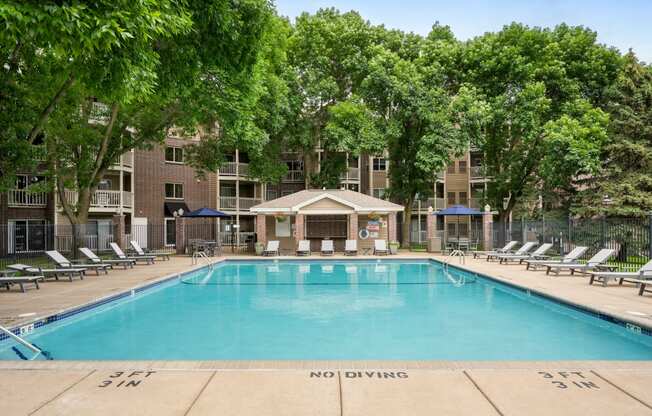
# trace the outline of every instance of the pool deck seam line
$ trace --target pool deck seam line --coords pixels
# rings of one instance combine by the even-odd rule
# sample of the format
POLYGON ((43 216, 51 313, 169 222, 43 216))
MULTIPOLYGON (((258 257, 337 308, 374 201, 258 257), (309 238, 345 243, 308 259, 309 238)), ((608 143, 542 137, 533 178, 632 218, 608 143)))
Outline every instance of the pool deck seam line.
POLYGON ((39 406, 35 409, 30 412, 29 415, 32 415, 36 413, 46 406, 51 403, 76 386, 96 372, 98 370, 91 370, 90 372, 60 392, 50 399, 46 401, 39 406))
POLYGON ((462 372, 474 386, 497 412, 499 416, 504 416, 504 414, 490 398, 480 387, 475 381, 468 373, 466 370, 462 370, 462 372))
POLYGON ((611 381, 607 378, 599 374, 597 371, 593 370, 588 370, 592 373, 604 381, 625 394, 631 398, 637 401, 646 407, 652 410, 652 406, 647 403, 630 392, 611 381))
POLYGON ((212 373, 206 382, 199 391, 198 393, 193 400, 184 414, 184 416, 187 416, 190 412, 198 400, 204 392, 206 388, 214 378, 218 371, 213 371, 212 373))

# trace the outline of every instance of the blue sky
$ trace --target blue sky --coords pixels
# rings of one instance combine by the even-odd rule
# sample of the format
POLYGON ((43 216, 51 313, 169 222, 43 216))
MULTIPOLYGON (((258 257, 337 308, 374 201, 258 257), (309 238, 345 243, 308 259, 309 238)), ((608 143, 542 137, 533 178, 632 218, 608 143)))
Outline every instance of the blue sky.
POLYGON ((313 12, 322 7, 335 7, 342 11, 357 10, 365 18, 376 24, 384 24, 389 27, 426 35, 435 21, 450 26, 458 38, 465 40, 489 31, 499 30, 503 25, 516 21, 532 26, 554 27, 558 23, 565 22, 572 25, 583 25, 597 31, 599 41, 624 51, 632 48, 643 61, 652 62, 652 0, 429 0, 275 0, 279 14, 293 18, 304 11, 313 12))

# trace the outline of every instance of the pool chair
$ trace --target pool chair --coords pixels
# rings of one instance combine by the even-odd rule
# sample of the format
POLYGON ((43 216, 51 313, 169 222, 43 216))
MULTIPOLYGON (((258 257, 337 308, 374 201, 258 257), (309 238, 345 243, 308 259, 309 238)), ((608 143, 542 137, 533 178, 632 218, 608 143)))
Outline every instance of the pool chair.
POLYGON ((593 284, 594 281, 598 280, 602 282, 603 286, 606 286, 609 280, 618 280, 622 286, 623 281, 631 281, 637 283, 652 281, 652 260, 651 260, 635 272, 608 272, 596 271, 592 272, 589 284, 593 284))
POLYGON ((141 261, 145 262, 147 264, 154 264, 156 256, 151 255, 147 255, 141 256, 140 255, 134 256, 127 256, 122 250, 115 242, 110 242, 110 246, 116 258, 122 260, 132 260, 136 262, 141 261))
POLYGON ((334 249, 333 240, 322 240, 321 243, 321 255, 324 256, 329 256, 334 254, 334 249))
POLYGON ((101 271, 108 275, 108 269, 113 267, 109 264, 101 263, 75 264, 69 260, 59 252, 56 250, 50 250, 45 252, 46 255, 61 268, 65 269, 77 267, 82 267, 86 269, 94 270, 99 277, 100 271, 101 271))
POLYGON ((44 269, 40 267, 31 266, 23 264, 14 264, 7 266, 8 269, 15 270, 34 276, 39 276, 43 280, 53 278, 58 281, 60 276, 67 276, 72 283, 74 277, 78 277, 83 280, 86 269, 81 267, 60 268, 54 269, 44 269))
POLYGON ((345 247, 344 254, 347 255, 353 255, 353 256, 357 255, 357 240, 346 240, 345 243, 345 247))
POLYGON ((308 256, 311 254, 310 245, 310 241, 308 240, 300 240, 297 247, 296 254, 297 256, 301 256, 305 255, 308 256))
POLYGON ((557 276, 561 270, 569 270, 572 276, 577 272, 581 273, 585 273, 602 269, 610 269, 604 264, 616 251, 612 249, 601 249, 600 251, 588 260, 586 264, 577 263, 565 264, 547 264, 546 275, 553 271, 557 276))
POLYGON ((7 290, 10 290, 10 287, 15 284, 19 285, 21 292, 26 293, 26 288, 25 290, 26 285, 30 284, 34 285, 36 289, 40 289, 38 281, 44 278, 43 276, 39 275, 17 276, 12 275, 7 271, 0 271, 0 286, 5 286, 7 290))
POLYGON ((502 264, 506 264, 512 261, 519 261, 521 264, 523 260, 534 259, 545 259, 549 257, 545 253, 552 248, 553 244, 549 243, 545 243, 539 247, 532 253, 527 253, 520 254, 516 253, 512 254, 507 254, 499 255, 498 258, 502 264))
POLYGON ((277 240, 272 240, 267 243, 267 247, 266 248, 263 252, 263 256, 275 256, 280 255, 279 245, 280 245, 279 241, 277 240))
POLYGON ((511 241, 508 243, 502 248, 491 251, 474 251, 473 254, 473 258, 482 258, 482 256, 496 255, 501 254, 506 254, 511 252, 511 251, 518 242, 516 241, 511 241))
POLYGON ((526 242, 526 243, 513 253, 499 254, 500 253, 487 254, 487 261, 492 261, 490 260, 496 259, 496 260, 500 259, 500 256, 503 256, 507 254, 524 255, 528 254, 537 244, 536 242, 526 242))
POLYGON ((582 246, 577 246, 561 259, 557 260, 536 259, 523 261, 526 265, 526 270, 536 270, 540 266, 545 266, 551 264, 566 264, 575 263, 588 249, 588 247, 582 246))
POLYGON ((152 251, 144 251, 136 240, 131 240, 130 243, 131 246, 138 256, 155 256, 156 258, 160 258, 164 260, 170 260, 170 256, 169 253, 164 252, 152 251))
POLYGON ((388 253, 387 244, 386 240, 374 240, 374 247, 373 254, 376 255, 387 255, 388 253))
POLYGON ((89 261, 95 264, 103 263, 113 265, 122 265, 126 269, 131 268, 135 265, 136 261, 132 259, 102 259, 96 255, 93 251, 86 247, 83 247, 78 249, 89 261))

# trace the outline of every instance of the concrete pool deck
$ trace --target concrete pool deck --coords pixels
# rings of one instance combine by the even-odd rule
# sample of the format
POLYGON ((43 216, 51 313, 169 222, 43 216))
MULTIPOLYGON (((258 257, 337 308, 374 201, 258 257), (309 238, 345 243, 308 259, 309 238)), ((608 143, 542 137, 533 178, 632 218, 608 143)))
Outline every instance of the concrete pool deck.
MULTIPOLYGON (((0 415, 110 415, 423 415, 652 415, 652 361, 501 362, 415 361, 134 361, 0 361, 0 415)), ((0 321, 10 326, 128 290, 195 267, 189 257, 174 257, 168 262, 158 262, 152 266, 139 266, 134 270, 115 270, 107 276, 90 275, 83 281, 44 282, 40 291, 0 292, 0 321)), ((634 285, 589 286, 587 277, 546 276, 544 272, 524 272, 524 266, 506 266, 468 258, 463 266, 455 259, 451 264, 507 282, 645 326, 652 326, 652 298, 638 295, 634 285)), ((446 259, 426 253, 402 253, 389 259, 427 258, 446 259)), ((247 256, 232 256, 238 259, 254 258, 247 256)))

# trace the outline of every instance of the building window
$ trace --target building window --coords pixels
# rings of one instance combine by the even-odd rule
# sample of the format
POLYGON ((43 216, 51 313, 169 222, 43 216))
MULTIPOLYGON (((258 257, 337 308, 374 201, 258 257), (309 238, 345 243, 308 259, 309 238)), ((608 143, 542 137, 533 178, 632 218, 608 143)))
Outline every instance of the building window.
POLYGON ((387 171, 386 160, 385 158, 373 158, 373 164, 372 162, 373 170, 374 171, 387 171))
POLYGON ((455 204, 456 198, 455 192, 447 192, 447 204, 450 206, 455 204))
POLYGON ((385 199, 386 189, 384 188, 374 188, 372 192, 373 197, 381 199, 385 199))
POLYGON ((165 197, 168 199, 183 199, 183 184, 175 183, 166 183, 165 186, 165 197))
POLYGON ((45 250, 47 243, 48 227, 45 220, 24 220, 8 220, 8 233, 9 237, 8 241, 9 245, 8 249, 9 253, 19 253, 39 251, 45 250))
POLYGON ((166 162, 177 163, 183 163, 183 148, 179 147, 167 146, 165 150, 165 158, 166 162))
POLYGON ((459 192, 459 204, 464 205, 468 205, 468 197, 467 192, 459 192))
POLYGON ((288 171, 303 171, 303 161, 301 160, 287 160, 285 162, 288 168, 288 171))
POLYGON ((176 218, 165 218, 165 246, 176 246, 176 218))
POLYGON ((459 161, 458 164, 458 173, 463 174, 465 174, 467 171, 467 162, 465 161, 459 161))
POLYGON ((447 168, 447 173, 450 174, 454 174, 455 172, 455 164, 453 161, 447 168))
POLYGON ((40 182, 44 181, 45 177, 41 176, 16 175, 16 180, 15 189, 23 190, 29 188, 30 186, 38 184, 40 182))

